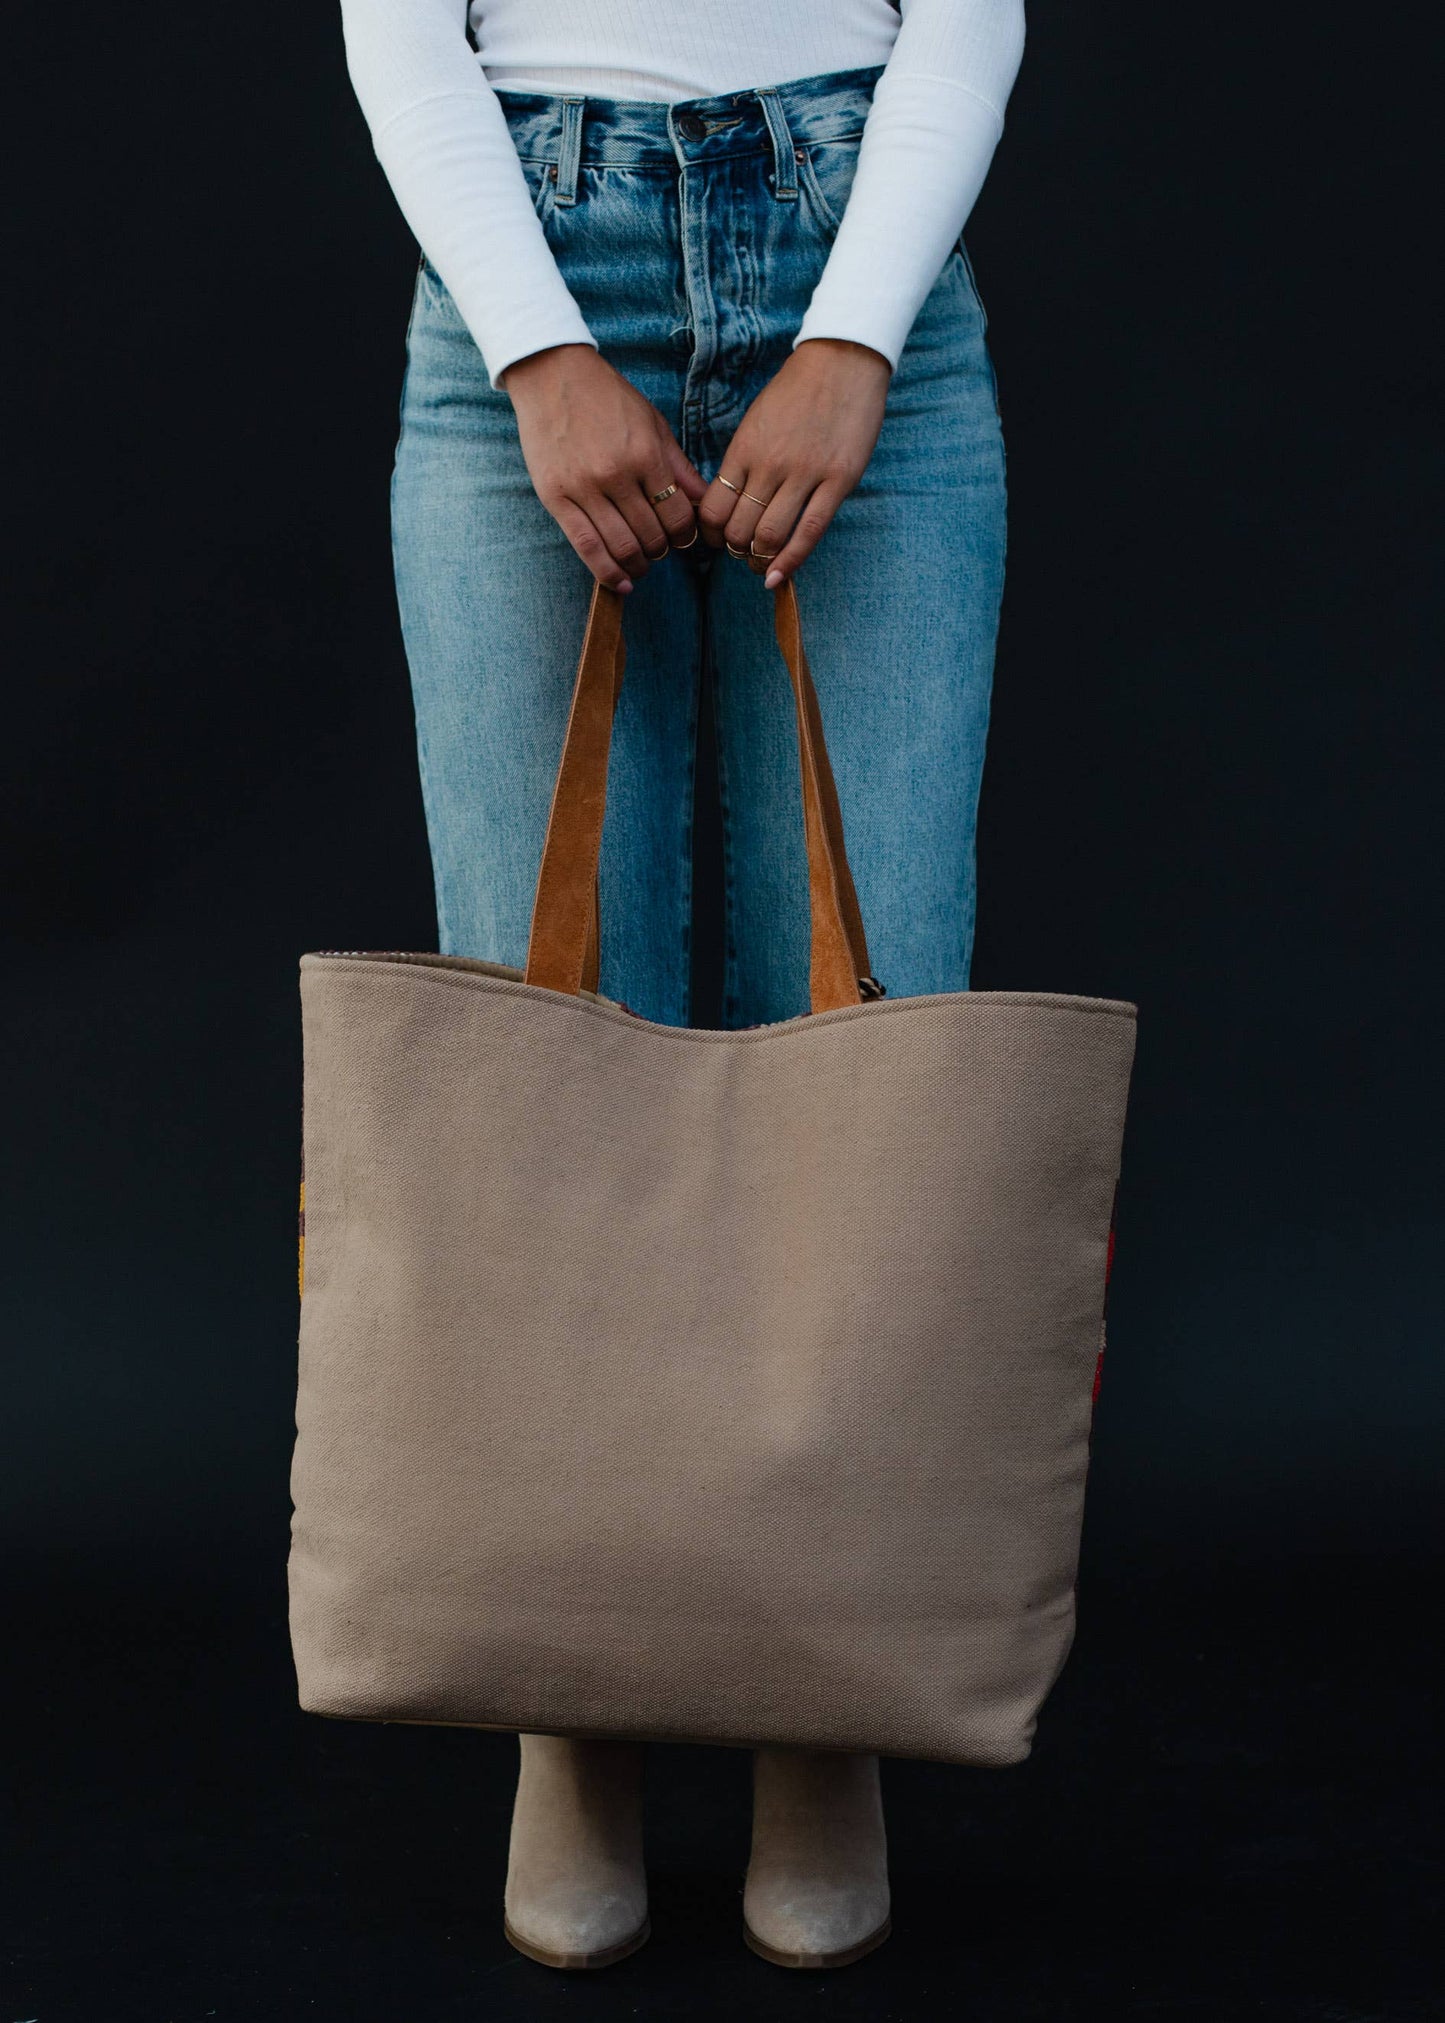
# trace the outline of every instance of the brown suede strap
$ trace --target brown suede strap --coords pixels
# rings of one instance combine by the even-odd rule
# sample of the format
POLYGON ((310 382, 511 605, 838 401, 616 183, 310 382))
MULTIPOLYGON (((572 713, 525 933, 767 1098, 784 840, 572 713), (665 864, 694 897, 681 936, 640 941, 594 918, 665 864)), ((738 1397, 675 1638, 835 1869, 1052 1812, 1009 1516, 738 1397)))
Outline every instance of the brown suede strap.
MULTIPOLYGON (((801 624, 794 584, 788 579, 774 594, 775 633, 791 680, 798 713, 800 750, 806 823, 810 778, 814 779, 822 827, 835 878, 837 898, 850 951, 853 979, 872 981, 867 942, 855 886, 846 852, 840 803, 826 745, 817 694, 802 639, 801 624)), ((813 870, 813 853, 810 845, 810 898, 813 870)))
MULTIPOLYGON (((525 975, 528 983, 572 994, 595 985, 598 957, 597 873, 603 824, 612 723, 623 677, 622 598, 599 585, 593 592, 539 873, 525 975)), ((795 696, 808 864, 811 925, 810 1002, 814 1013, 860 1003, 869 970, 867 948, 855 887, 846 859, 839 802, 827 754, 818 702, 803 646, 795 590, 790 580, 774 593, 776 633, 795 696)))
MULTIPOLYGON (((599 987, 600 963, 600 880, 598 874, 594 869, 593 887, 581 989, 596 994, 599 987)), ((613 719, 620 694, 625 662, 625 652, 620 630, 614 653, 613 691, 613 719)))

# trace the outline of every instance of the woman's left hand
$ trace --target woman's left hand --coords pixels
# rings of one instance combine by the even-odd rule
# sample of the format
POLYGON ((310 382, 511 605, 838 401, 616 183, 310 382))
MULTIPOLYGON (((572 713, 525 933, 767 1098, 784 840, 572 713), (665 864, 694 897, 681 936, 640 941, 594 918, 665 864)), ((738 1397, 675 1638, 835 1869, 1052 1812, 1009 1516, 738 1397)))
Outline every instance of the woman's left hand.
POLYGON ((859 482, 871 456, 882 425, 891 371, 888 360, 871 348, 848 341, 819 338, 800 343, 748 409, 730 443, 719 474, 702 498, 697 517, 704 538, 714 549, 726 545, 758 564, 768 561, 765 583, 771 589, 793 574, 822 537, 841 503, 859 482))

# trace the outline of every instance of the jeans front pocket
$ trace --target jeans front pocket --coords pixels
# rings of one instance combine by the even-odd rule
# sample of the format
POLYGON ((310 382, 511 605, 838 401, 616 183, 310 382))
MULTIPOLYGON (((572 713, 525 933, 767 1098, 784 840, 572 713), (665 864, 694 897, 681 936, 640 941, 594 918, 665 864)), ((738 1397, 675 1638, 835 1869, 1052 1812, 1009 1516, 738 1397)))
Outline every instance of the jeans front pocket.
POLYGON ((837 233, 851 192, 857 167, 861 139, 861 135, 843 139, 818 142, 795 149, 799 185, 821 231, 830 244, 837 233))
POLYGON ((534 211, 545 230, 547 222, 553 211, 556 192, 558 171, 555 163, 524 159, 522 165, 532 198, 534 211))
POLYGON ((429 327, 464 327, 463 320, 448 286, 426 252, 421 250, 413 296, 412 329, 419 329, 423 324, 429 327))
POLYGON ((977 311, 982 329, 987 330, 987 312, 980 293, 972 263, 963 235, 961 233, 950 254, 950 259, 958 262, 962 275, 977 311))

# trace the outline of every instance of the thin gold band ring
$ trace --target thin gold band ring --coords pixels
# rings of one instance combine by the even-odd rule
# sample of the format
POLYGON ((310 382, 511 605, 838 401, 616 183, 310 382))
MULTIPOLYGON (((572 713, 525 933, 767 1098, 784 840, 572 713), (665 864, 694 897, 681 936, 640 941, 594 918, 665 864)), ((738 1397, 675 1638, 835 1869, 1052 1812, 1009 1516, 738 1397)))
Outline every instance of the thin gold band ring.
POLYGON ((734 547, 731 543, 724 542, 728 553, 736 559, 747 561, 749 558, 748 551, 734 547))
POLYGON ((760 498, 756 495, 746 491, 743 491, 741 496, 765 508, 769 502, 760 498))
POLYGON ((716 481, 735 494, 741 495, 741 488, 737 486, 719 474, 716 481))

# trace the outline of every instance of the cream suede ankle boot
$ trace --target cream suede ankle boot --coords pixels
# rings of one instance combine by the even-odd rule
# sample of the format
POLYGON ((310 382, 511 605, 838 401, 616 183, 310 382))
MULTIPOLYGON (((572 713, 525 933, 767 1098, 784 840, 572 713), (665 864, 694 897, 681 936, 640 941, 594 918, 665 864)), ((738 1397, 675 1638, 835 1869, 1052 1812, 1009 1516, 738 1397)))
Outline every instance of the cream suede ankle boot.
POLYGON ((520 1736, 520 1772, 512 1822, 503 1930, 514 1947, 541 1964, 564 1969, 602 1968, 626 1957, 644 1944, 650 1933, 642 1839, 642 1748, 638 1744, 526 1735, 520 1736))
POLYGON ((744 1936, 751 1949, 776 1965, 794 1968, 838 1968, 864 1956, 887 1938, 891 1928, 886 1842, 877 1756, 769 1749, 755 1753, 752 1850, 744 1894, 744 1936))

